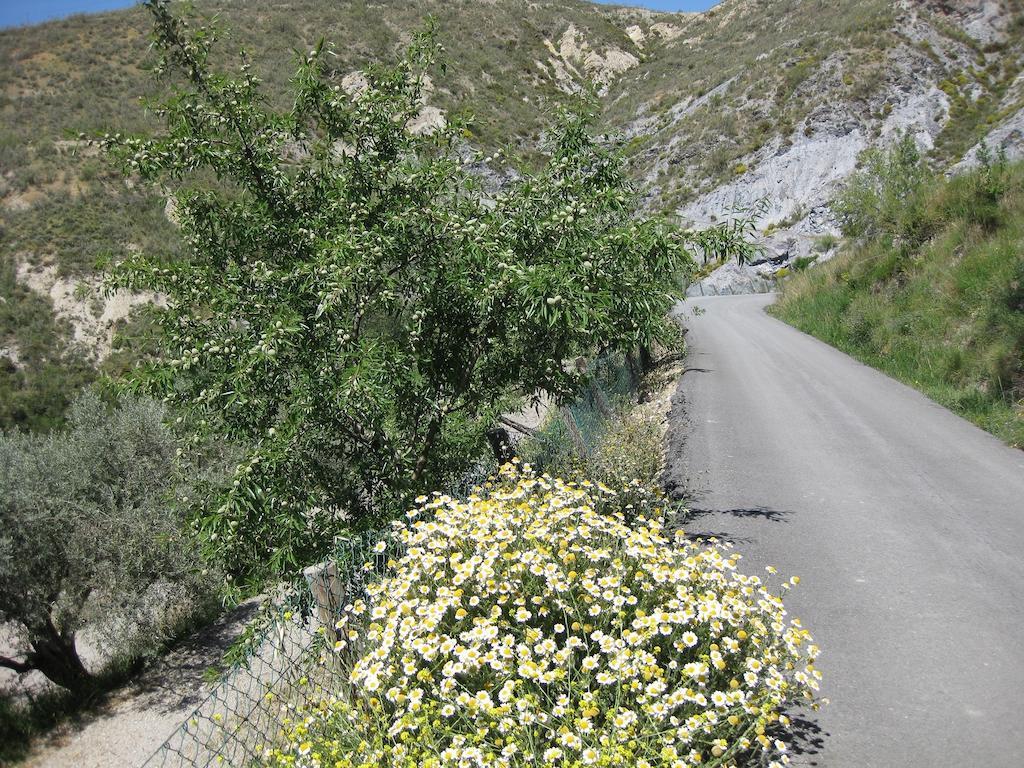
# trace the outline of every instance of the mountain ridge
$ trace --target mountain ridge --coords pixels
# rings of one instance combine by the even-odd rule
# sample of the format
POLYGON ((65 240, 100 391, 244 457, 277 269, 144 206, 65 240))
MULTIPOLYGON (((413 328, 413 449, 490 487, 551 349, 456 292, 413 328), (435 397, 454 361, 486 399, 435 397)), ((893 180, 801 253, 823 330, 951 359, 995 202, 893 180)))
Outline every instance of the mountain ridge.
MULTIPOLYGON (((232 34, 220 44, 220 63, 229 63, 236 48, 248 48, 271 101, 284 97, 295 51, 306 50, 321 36, 336 43, 335 77, 353 78, 367 61, 393 58, 427 16, 435 16, 450 67, 433 78, 421 125, 425 131, 454 112, 471 112, 468 142, 488 151, 508 143, 528 157, 535 151, 551 110, 596 82, 602 126, 620 140, 646 206, 689 223, 709 222, 767 199, 761 227, 772 258, 717 280, 726 291, 741 288, 755 277, 767 279, 797 258, 813 256, 817 240, 836 231, 826 206, 863 151, 908 130, 942 168, 972 162, 983 136, 1018 153, 1024 131, 1024 65, 1020 0, 914 0, 829 3, 822 0, 727 0, 705 13, 669 13, 571 0, 487 0, 315 3, 223 0, 199 5, 200 11, 216 12, 232 34)), ((0 393, 27 401, 0 420, 27 426, 40 370, 117 370, 131 364, 145 335, 133 299, 114 306, 100 291, 95 262, 136 249, 175 247, 176 233, 165 194, 121 178, 75 136, 80 132, 145 130, 154 123, 137 102, 159 92, 145 70, 147 18, 135 8, 0 31, 0 246, 4 254, 0 277, 0 393)))

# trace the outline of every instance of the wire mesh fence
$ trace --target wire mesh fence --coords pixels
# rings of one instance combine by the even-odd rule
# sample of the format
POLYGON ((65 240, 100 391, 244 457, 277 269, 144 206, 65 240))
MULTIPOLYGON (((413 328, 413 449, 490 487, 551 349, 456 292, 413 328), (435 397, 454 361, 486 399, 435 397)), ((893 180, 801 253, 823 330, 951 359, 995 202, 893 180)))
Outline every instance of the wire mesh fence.
MULTIPOLYGON (((262 764, 265 750, 279 743, 292 716, 312 703, 330 699, 348 686, 343 660, 331 651, 334 623, 346 604, 365 594, 368 583, 385 573, 387 560, 396 556, 396 545, 387 532, 376 532, 338 541, 332 558, 308 570, 302 593, 282 602, 251 637, 239 662, 230 667, 203 701, 144 764, 141 768, 208 768, 213 765, 246 768, 262 764)), ((599 360, 576 401, 553 412, 528 440, 530 458, 542 472, 567 457, 593 451, 619 402, 635 393, 638 379, 634 364, 622 358, 599 360)), ((463 496, 495 470, 493 462, 480 462, 448 490, 463 496)))
POLYGON ((329 687, 333 681, 322 679, 325 667, 315 664, 317 635, 309 626, 283 622, 269 634, 245 663, 231 670, 192 714, 144 764, 145 768, 179 768, 185 766, 248 766, 257 764, 265 746, 275 741, 281 729, 282 714, 297 700, 307 696, 318 687, 329 687))
POLYGON ((519 444, 520 456, 540 471, 563 471, 576 460, 592 455, 597 448, 607 426, 614 419, 622 403, 636 394, 640 377, 638 361, 622 356, 607 356, 599 359, 592 365, 585 384, 574 401, 558 408, 524 441, 519 444))
POLYGON ((368 583, 384 571, 386 559, 395 553, 385 533, 371 532, 355 538, 338 541, 334 555, 325 564, 306 570, 308 593, 296 599, 282 600, 246 645, 244 658, 228 670, 194 711, 145 762, 142 768, 206 768, 213 766, 247 767, 259 765, 266 749, 277 743, 292 713, 307 702, 328 699, 346 685, 343 661, 329 650, 333 625, 345 604, 364 594, 368 583), (381 540, 390 546, 383 552, 375 552, 374 545, 381 540))

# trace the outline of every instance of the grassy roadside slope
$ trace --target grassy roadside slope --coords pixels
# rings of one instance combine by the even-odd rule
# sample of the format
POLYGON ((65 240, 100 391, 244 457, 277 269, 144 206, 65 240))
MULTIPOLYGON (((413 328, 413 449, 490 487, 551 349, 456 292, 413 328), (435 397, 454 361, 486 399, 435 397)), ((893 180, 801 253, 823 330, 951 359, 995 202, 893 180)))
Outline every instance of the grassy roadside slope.
POLYGON ((1024 448, 1024 167, 1024 163, 978 170, 952 179, 934 178, 902 205, 912 231, 880 236, 850 247, 828 263, 788 279, 772 312, 783 320, 906 383, 1012 445, 1024 448))

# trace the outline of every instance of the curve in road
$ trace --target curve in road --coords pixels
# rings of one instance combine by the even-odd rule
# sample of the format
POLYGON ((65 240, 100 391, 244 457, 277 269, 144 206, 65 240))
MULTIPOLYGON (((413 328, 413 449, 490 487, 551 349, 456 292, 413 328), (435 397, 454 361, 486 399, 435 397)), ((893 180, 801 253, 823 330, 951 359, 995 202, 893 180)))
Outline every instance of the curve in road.
POLYGON ((832 703, 800 722, 793 763, 828 767, 1024 766, 1024 455, 909 388, 765 314, 771 295, 689 299, 679 310, 689 330, 689 367, 678 388, 669 453, 668 482, 687 486, 691 512, 685 528, 692 534, 713 534, 735 541, 749 573, 770 563, 803 581, 790 595, 791 614, 800 617, 822 648, 823 690, 832 703))

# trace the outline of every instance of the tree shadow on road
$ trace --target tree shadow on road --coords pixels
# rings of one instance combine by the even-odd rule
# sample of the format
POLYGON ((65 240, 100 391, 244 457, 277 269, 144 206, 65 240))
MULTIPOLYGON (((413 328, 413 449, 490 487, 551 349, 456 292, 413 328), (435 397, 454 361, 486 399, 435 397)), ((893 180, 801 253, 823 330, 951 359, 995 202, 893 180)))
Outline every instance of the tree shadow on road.
POLYGON ((695 525, 699 520, 709 524, 713 520, 720 522, 722 517, 727 517, 750 520, 761 520, 774 523, 786 522, 792 513, 788 511, 771 509, 762 506, 725 509, 697 508, 682 508, 668 526, 671 532, 682 529, 690 540, 703 540, 716 539, 722 542, 747 545, 755 543, 755 539, 749 536, 738 535, 724 530, 704 529, 702 525, 695 525))
POLYGON ((782 740, 788 745, 787 752, 796 764, 803 766, 818 766, 822 764, 815 758, 821 754, 830 735, 816 721, 816 714, 804 708, 798 713, 791 711, 782 712, 790 718, 790 723, 787 729, 779 729, 773 736, 782 740))
POLYGON ((788 517, 792 514, 791 511, 770 509, 762 506, 754 507, 736 508, 720 510, 713 509, 690 508, 681 513, 684 524, 712 515, 721 515, 739 518, 754 518, 761 519, 767 522, 786 522, 788 517))
POLYGON ((747 545, 752 544, 756 541, 750 537, 738 536, 722 531, 692 531, 687 528, 683 528, 687 538, 692 541, 709 542, 713 540, 718 542, 736 545, 747 545))

